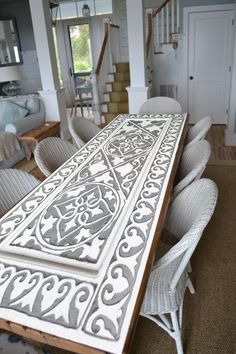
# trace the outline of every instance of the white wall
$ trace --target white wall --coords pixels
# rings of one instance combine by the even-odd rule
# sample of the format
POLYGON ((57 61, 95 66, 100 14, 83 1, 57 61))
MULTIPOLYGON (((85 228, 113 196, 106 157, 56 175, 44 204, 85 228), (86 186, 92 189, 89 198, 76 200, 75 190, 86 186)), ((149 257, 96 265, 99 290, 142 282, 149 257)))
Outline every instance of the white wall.
POLYGON ((21 87, 21 94, 35 93, 42 88, 37 57, 32 25, 30 10, 28 0, 19 0, 15 1, 0 1, 0 13, 1 17, 15 17, 16 19, 22 52, 23 61, 23 65, 20 65, 20 68, 24 77, 24 79, 18 82, 21 87))

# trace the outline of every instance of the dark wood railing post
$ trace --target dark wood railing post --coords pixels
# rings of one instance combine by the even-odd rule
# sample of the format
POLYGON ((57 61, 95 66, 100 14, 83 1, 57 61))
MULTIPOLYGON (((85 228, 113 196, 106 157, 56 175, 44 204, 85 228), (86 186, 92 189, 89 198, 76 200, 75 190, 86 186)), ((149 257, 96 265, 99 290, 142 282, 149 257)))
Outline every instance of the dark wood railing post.
POLYGON ((104 36, 102 45, 98 61, 97 66, 95 71, 98 76, 101 68, 101 67, 105 51, 108 39, 109 29, 109 24, 110 23, 106 22, 104 24, 104 36))
POLYGON ((152 12, 148 12, 148 25, 147 34, 148 32, 146 43, 146 56, 148 59, 148 57, 150 46, 152 34, 153 25, 152 18, 152 12))

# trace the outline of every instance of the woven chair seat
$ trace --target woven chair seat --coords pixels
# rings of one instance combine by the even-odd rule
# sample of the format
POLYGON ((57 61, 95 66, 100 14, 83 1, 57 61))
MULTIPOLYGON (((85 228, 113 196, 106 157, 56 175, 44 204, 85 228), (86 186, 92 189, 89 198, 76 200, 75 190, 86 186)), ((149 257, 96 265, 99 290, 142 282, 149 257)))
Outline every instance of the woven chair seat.
POLYGON ((186 148, 188 148, 197 141, 203 140, 206 136, 212 124, 212 119, 210 116, 206 116, 199 121, 192 127, 189 129, 187 137, 187 143, 185 147, 186 148))
POLYGON ((178 259, 173 262, 170 267, 160 269, 156 268, 151 272, 146 290, 146 294, 144 300, 142 304, 141 312, 154 315, 157 314, 163 314, 168 313, 172 311, 177 311, 184 295, 185 290, 188 277, 188 274, 186 270, 184 270, 180 278, 176 287, 172 291, 169 287, 172 278, 179 264, 180 260, 178 259))
POLYGON ((18 169, 1 169, 0 172, 0 218, 7 212, 16 204, 36 187, 41 182, 33 176, 26 172, 18 169))
POLYGON ((94 123, 88 119, 86 118, 80 117, 76 117, 74 118, 70 118, 69 121, 69 129, 72 136, 75 142, 79 148, 89 141, 97 134, 102 130, 94 123))
POLYGON ((180 113, 182 112, 182 108, 180 104, 177 100, 174 99, 169 97, 160 96, 158 97, 154 97, 147 100, 142 106, 139 113, 142 114, 155 114, 174 113, 180 113))
POLYGON ((37 145, 34 154, 35 159, 38 166, 42 173, 47 177, 52 173, 64 163, 78 151, 77 147, 74 145, 57 137, 51 137, 43 140, 37 145))

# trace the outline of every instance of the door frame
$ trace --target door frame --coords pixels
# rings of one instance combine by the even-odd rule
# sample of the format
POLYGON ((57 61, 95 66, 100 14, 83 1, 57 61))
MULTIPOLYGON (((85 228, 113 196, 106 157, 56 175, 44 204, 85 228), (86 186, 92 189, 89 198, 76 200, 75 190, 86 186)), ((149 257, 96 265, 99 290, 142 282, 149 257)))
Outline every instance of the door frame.
MULTIPOLYGON (((69 26, 78 25, 88 24, 89 26, 89 32, 91 48, 91 52, 92 66, 94 65, 94 58, 93 54, 94 52, 93 48, 92 31, 93 33, 92 27, 92 23, 91 18, 76 18, 63 20, 63 24, 65 39, 65 46, 67 57, 67 62, 68 66, 71 70, 75 69, 73 67, 73 59, 71 51, 71 44, 68 30, 69 26)), ((70 72, 68 69, 68 80, 70 87, 71 91, 75 93, 74 76, 70 76, 70 72)))
MULTIPOLYGON (((236 7, 235 3, 231 3, 233 4, 211 5, 196 6, 188 7, 183 8, 183 34, 184 32, 183 41, 183 67, 182 74, 183 72, 182 91, 182 100, 183 110, 187 112, 188 104, 188 73, 189 51, 189 47, 188 43, 189 35, 189 15, 192 13, 204 12, 229 11, 234 11, 234 26, 235 24, 235 15, 236 7)), ((233 32, 232 40, 232 44, 230 56, 230 61, 231 71, 228 76, 227 81, 227 87, 229 88, 228 97, 228 111, 227 120, 229 116, 230 87, 232 75, 233 62, 233 58, 234 46, 233 48, 234 40, 234 34, 233 32)))

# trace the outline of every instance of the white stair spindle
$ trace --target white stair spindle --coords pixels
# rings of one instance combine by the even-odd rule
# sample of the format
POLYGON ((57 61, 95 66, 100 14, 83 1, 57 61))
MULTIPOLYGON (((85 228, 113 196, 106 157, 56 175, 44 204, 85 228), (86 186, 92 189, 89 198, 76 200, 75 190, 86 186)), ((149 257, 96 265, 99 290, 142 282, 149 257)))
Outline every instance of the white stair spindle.
POLYGON ((161 43, 164 43, 164 11, 162 8, 161 13, 161 43))
POLYGON ((160 39, 159 24, 159 14, 157 14, 156 17, 156 38, 157 50, 159 53, 160 43, 160 39))
POLYGON ((101 114, 99 97, 98 88, 97 76, 94 70, 94 68, 91 72, 91 79, 93 95, 93 108, 92 106, 93 111, 94 123, 98 125, 99 125, 102 123, 102 119, 101 114))
POLYGON ((179 33, 179 0, 177 0, 177 18, 176 22, 177 24, 177 28, 176 32, 179 33))
POLYGON ((175 0, 171 0, 171 32, 174 33, 175 31, 174 27, 175 21, 175 10, 174 12, 175 6, 175 0))
POLYGON ((169 43, 170 40, 169 35, 169 3, 167 3, 166 8, 166 43, 169 43))

